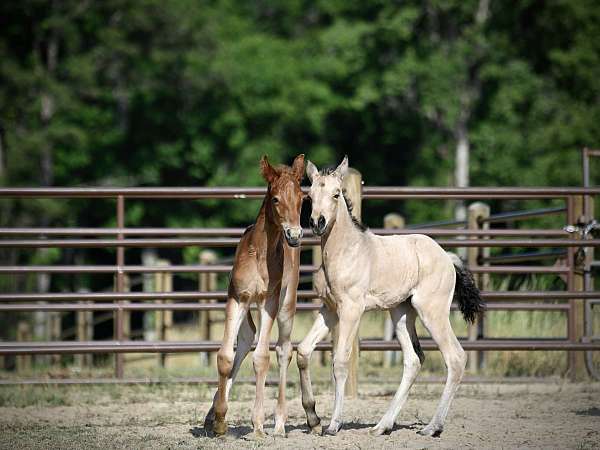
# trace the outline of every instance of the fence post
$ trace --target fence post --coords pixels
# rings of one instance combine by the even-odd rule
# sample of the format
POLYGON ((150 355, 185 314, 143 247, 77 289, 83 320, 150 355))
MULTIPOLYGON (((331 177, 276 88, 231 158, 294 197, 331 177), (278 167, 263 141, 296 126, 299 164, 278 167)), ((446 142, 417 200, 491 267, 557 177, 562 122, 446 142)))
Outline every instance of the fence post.
MULTIPOLYGON (((131 338, 131 311, 123 310, 123 329, 122 333, 123 335, 123 339, 128 340, 131 338)), ((130 292, 131 288, 131 279, 128 274, 124 274, 123 287, 123 292, 130 292)), ((122 303, 125 304, 130 303, 130 300, 123 300, 122 303)))
MULTIPOLYGON (((80 342, 88 340, 86 337, 87 332, 86 321, 86 311, 77 311, 75 319, 76 319, 76 340, 80 342)), ((85 366, 87 362, 85 359, 86 354, 76 354, 74 358, 75 364, 81 368, 85 366)))
MULTIPOLYGON (((467 216, 469 230, 488 229, 490 223, 483 223, 482 220, 490 216, 490 208, 487 204, 480 202, 475 202, 469 205, 467 216)), ((467 257, 468 267, 471 269, 478 266, 480 256, 489 256, 489 248, 469 247, 467 250, 467 257)), ((468 326, 468 341, 475 341, 484 336, 484 316, 480 314, 476 319, 475 323, 468 326)), ((469 370, 473 373, 477 373, 482 365, 483 359, 483 353, 478 351, 471 351, 469 355, 469 370)), ((479 288, 483 290, 484 284, 488 284, 489 276, 477 275, 475 279, 479 288)))
MULTIPOLYGON (((384 216, 384 229, 403 229, 405 226, 405 220, 402 215, 395 213, 390 213, 384 216)), ((393 323, 389 314, 385 311, 384 321, 385 319, 384 332, 384 339, 388 341, 392 340, 394 337, 393 323)), ((396 365, 399 354, 397 351, 384 351, 383 367, 388 368, 396 365)))
MULTIPOLYGON (((33 335, 35 340, 44 341, 51 339, 50 322, 50 312, 37 311, 33 313, 33 335)), ((47 293, 50 287, 51 277, 49 273, 39 273, 36 275, 37 289, 38 293, 47 293)), ((36 363, 49 364, 52 360, 51 355, 36 355, 35 358, 36 363)), ((43 260, 49 249, 38 249, 38 251, 43 260)), ((41 305, 47 302, 39 302, 41 305)))
MULTIPOLYGON (((49 325, 50 337, 50 341, 62 341, 62 316, 63 312, 50 312, 48 318, 49 316, 50 327, 49 325)), ((51 355, 51 360, 52 364, 60 365, 62 357, 62 355, 58 354, 51 355)))
MULTIPOLYGON (((19 321, 17 327, 17 341, 24 342, 31 341, 31 328, 29 324, 25 321, 19 321)), ((31 369, 31 363, 32 359, 31 355, 20 355, 16 357, 16 369, 18 373, 22 373, 23 371, 27 371, 31 369)))
MULTIPOLYGON (((157 316, 157 311, 145 311, 143 314, 144 340, 156 340, 155 329, 155 324, 157 316)), ((141 257, 143 266, 152 266, 156 265, 157 256, 155 249, 143 249, 141 257)), ((155 274, 149 273, 143 273, 142 278, 143 292, 153 292, 156 290, 155 281, 155 274)))
MULTIPOLYGON (((167 318, 164 310, 158 310, 155 314, 155 327, 157 340, 162 341, 166 341, 167 322, 167 318)), ((155 272, 155 281, 154 283, 156 292, 166 292, 169 286, 172 282, 170 278, 172 276, 170 273, 162 272, 155 272)), ((166 363, 166 353, 159 353, 159 363, 161 367, 165 367, 166 363)), ((155 265, 163 267, 169 265, 169 261, 165 259, 158 259, 155 265)), ((166 301, 161 300, 157 300, 157 303, 166 303, 166 301)))
MULTIPOLYGON (((76 341, 89 341, 93 340, 93 311, 77 311, 76 316, 76 341)), ((87 353, 85 354, 79 354, 75 355, 75 363, 80 367, 91 367, 93 354, 87 353)), ((89 292, 89 289, 79 289, 78 292, 83 293, 89 292)), ((91 302, 86 302, 83 304, 91 304, 91 302)))
MULTIPOLYGON (((125 274, 122 269, 125 264, 125 248, 121 246, 116 248, 116 263, 117 267, 116 280, 116 292, 124 292, 125 286, 125 274)), ((123 332, 124 312, 121 307, 122 302, 118 301, 118 308, 114 316, 114 336, 116 341, 122 341, 124 337, 123 332)), ((125 200, 123 195, 118 195, 116 212, 117 226, 120 229, 124 228, 125 212, 125 200)), ((115 374, 116 378, 122 378, 124 374, 124 355, 118 352, 115 356, 115 374)), ((117 233, 117 240, 124 240, 124 233, 117 233)))
MULTIPOLYGON (((199 327, 201 335, 201 340, 210 341, 212 337, 211 328, 212 327, 211 312, 207 310, 208 311, 199 311, 199 327)), ((202 292, 211 292, 217 289, 217 273, 199 273, 199 290, 202 292)), ((209 265, 217 263, 217 253, 211 250, 202 250, 199 255, 199 263, 202 265, 209 265)), ((200 353, 200 364, 206 366, 213 366, 216 362, 216 354, 206 353, 200 353)), ((203 301, 206 303, 215 303, 215 299, 203 301)))
MULTIPOLYGON (((570 299, 570 314, 572 314, 570 338, 571 342, 581 342, 585 334, 585 303, 580 299, 570 299)), ((569 368, 570 378, 575 381, 582 380, 587 378, 587 372, 585 364, 585 352, 570 352, 569 359, 569 368)), ((583 258, 579 258, 578 249, 573 249, 573 258, 571 258, 572 268, 572 282, 571 289, 574 291, 584 291, 584 285, 583 258)), ((574 196, 572 202, 572 213, 573 225, 586 222, 584 214, 584 206, 585 198, 582 196, 574 196)), ((580 239, 582 236, 577 233, 573 233, 573 238, 580 239)))
MULTIPOLYGON (((361 219, 362 183, 362 176, 360 172, 353 168, 349 168, 347 173, 343 181, 343 188, 347 197, 351 201, 353 208, 352 215, 359 220, 361 219)), ((348 377, 346 387, 346 394, 351 397, 356 397, 358 392, 359 337, 357 332, 356 338, 352 344, 352 347, 348 369, 348 377)))

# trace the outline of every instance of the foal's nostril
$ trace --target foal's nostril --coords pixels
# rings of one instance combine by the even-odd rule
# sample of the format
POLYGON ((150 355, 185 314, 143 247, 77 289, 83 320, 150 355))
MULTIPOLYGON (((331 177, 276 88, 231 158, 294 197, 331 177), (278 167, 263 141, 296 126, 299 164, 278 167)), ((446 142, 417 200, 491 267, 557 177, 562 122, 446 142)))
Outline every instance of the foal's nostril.
POLYGON ((309 224, 311 228, 315 228, 316 225, 312 217, 309 220, 309 224))
POLYGON ((325 228, 325 218, 321 215, 318 220, 318 227, 321 231, 322 230, 325 228))

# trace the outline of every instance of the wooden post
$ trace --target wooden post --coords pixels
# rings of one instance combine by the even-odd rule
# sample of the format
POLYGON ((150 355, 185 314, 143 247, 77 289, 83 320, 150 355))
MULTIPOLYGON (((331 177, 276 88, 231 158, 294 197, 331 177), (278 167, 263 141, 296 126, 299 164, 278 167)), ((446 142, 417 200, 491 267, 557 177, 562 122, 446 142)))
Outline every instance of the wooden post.
MULTIPOLYGON (((93 341, 93 311, 77 311, 76 316, 76 340, 81 342, 84 341, 93 341)), ((75 364, 81 368, 91 368, 94 354, 88 353, 84 354, 75 354, 75 364)))
MULTIPOLYGON (((129 340, 131 337, 131 311, 124 311, 122 312, 123 316, 123 330, 122 332, 124 340, 129 340)), ((131 292, 131 280, 129 274, 124 274, 123 285, 124 283, 123 290, 125 292, 131 292)), ((121 303, 126 304, 130 303, 130 300, 125 300, 121 303)))
MULTIPOLYGON (((84 311, 78 313, 77 320, 77 340, 84 341, 94 341, 94 311, 84 311)), ((94 355, 90 352, 82 355, 79 363, 80 367, 86 367, 91 368, 93 365, 93 359, 94 355)), ((77 291, 83 293, 88 293, 90 289, 84 288, 77 291)), ((87 300, 86 304, 92 304, 93 302, 87 300)))
MULTIPOLYGON (((155 328, 157 340, 162 341, 166 341, 167 323, 167 316, 164 310, 156 311, 155 319, 155 328)), ((163 272, 157 272, 155 275, 155 288, 156 292, 167 292, 168 288, 171 283, 169 276, 172 274, 163 272)), ((165 367, 166 363, 166 353, 159 353, 159 363, 161 367, 165 367)), ((159 259, 155 262, 157 266, 169 266, 169 261, 165 259, 159 259)), ((167 301, 157 300, 157 303, 164 303, 167 301)))
MULTIPOLYGON (((62 341, 62 312, 49 312, 50 326, 49 328, 50 332, 50 341, 62 341)), ((60 365, 62 357, 62 355, 58 354, 51 355, 51 360, 52 364, 60 365)))
MULTIPOLYGON (((50 312, 39 311, 33 312, 33 336, 36 341, 46 341, 51 339, 50 324, 51 326, 50 316, 50 312)), ((51 275, 47 273, 39 273, 36 275, 37 287, 37 291, 40 293, 46 293, 49 291, 51 280, 51 275)), ((49 365, 52 360, 50 355, 36 355, 35 360, 37 364, 49 365)), ((37 249, 41 260, 46 260, 48 249, 37 249)), ((47 302, 39 302, 41 305, 47 302)))
MULTIPOLYGON (((405 221, 404 217, 396 213, 388 213, 384 218, 384 229, 403 229, 405 226, 405 221)), ((390 315, 385 311, 384 321, 385 319, 384 332, 384 340, 392 340, 394 337, 394 333, 393 324, 390 315)), ((383 367, 388 368, 396 365, 397 359, 398 361, 399 352, 395 351, 384 351, 383 367)))
MULTIPOLYGON (((206 341, 210 341, 212 337, 211 330, 212 324, 210 311, 199 311, 199 321, 200 339, 206 341)), ((217 289, 217 273, 199 273, 199 290, 202 292, 211 292, 217 289)), ((199 263, 202 265, 216 264, 217 260, 217 254, 211 250, 202 250, 199 255, 199 263)), ((200 364, 206 366, 216 366, 216 353, 206 353, 200 353, 200 364)), ((213 303, 217 301, 214 299, 203 301, 207 303, 213 303)))
MULTIPOLYGON (((31 328, 28 322, 24 321, 19 321, 17 325, 17 341, 24 342, 31 341, 31 328)), ((31 362, 32 360, 31 355, 20 355, 16 357, 16 368, 17 372, 21 373, 25 371, 29 371, 31 368, 31 362)))
MULTIPOLYGON (((571 333, 571 339, 575 342, 581 342, 585 334, 585 304, 583 300, 579 299, 570 299, 570 305, 574 316, 572 321, 573 329, 571 333)), ((569 366, 570 378, 574 381, 579 381, 588 379, 588 375, 585 363, 585 352, 570 352, 569 359, 569 366)), ((584 275, 583 258, 578 258, 576 249, 574 265, 573 284, 572 289, 575 291, 584 291, 584 275)), ((577 196, 573 198, 573 217, 576 222, 571 225, 586 223, 586 218, 584 215, 584 196, 577 196)), ((582 237, 578 233, 574 233, 574 238, 578 239, 582 237)))
MULTIPOLYGON (((346 196, 351 202, 353 207, 352 211, 352 215, 359 220, 361 219, 362 183, 362 176, 360 172, 350 167, 343 181, 343 187, 346 196)), ((359 338, 358 333, 353 343, 350 358, 348 370, 348 377, 346 385, 346 395, 352 397, 356 397, 358 392, 359 338)))
MULTIPOLYGON (((75 316, 76 324, 76 340, 81 342, 89 340, 87 336, 87 311, 77 311, 75 316)), ((74 357, 75 364, 81 368, 87 365, 86 354, 76 354, 74 357)), ((80 289, 79 292, 83 292, 80 289)))
MULTIPOLYGON (((155 323, 157 316, 157 311, 145 311, 143 318, 144 340, 150 341, 156 339, 155 330, 155 323)), ((143 249, 141 257, 143 266, 152 266, 156 265, 157 256, 155 249, 143 249)), ((156 288, 155 285, 155 274, 149 273, 144 273, 142 276, 143 292, 154 292, 156 288)))
MULTIPOLYGON (((468 229, 473 230, 489 228, 489 224, 482 224, 481 220, 490 216, 490 208, 487 204, 480 202, 475 202, 468 206, 468 229)), ((471 269, 478 266, 480 256, 489 255, 489 249, 481 249, 477 247, 469 247, 467 250, 467 257, 468 267, 471 269)), ((483 336, 484 329, 483 316, 479 314, 474 324, 470 324, 468 330, 468 341, 475 341, 483 336)), ((478 373, 481 363, 483 354, 478 351, 471 351, 469 354, 469 370, 473 373, 478 373)), ((484 281, 489 282, 489 276, 485 278, 480 276, 475 276, 475 279, 481 290, 484 281)))

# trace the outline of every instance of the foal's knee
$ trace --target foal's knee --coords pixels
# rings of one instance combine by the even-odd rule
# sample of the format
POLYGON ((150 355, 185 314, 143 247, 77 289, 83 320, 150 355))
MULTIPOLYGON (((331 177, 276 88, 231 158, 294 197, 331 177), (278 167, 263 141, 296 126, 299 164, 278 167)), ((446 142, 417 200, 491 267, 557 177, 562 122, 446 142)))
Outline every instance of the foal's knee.
POLYGON ((219 375, 224 377, 228 377, 232 370, 233 366, 234 356, 233 352, 228 352, 224 350, 220 350, 217 354, 217 363, 219 375))
POLYGON ((262 372, 268 370, 270 360, 270 356, 268 351, 265 353, 260 353, 255 351, 253 355, 253 364, 255 372, 262 372))
POLYGON ((348 361, 343 359, 334 357, 334 363, 333 361, 334 371, 333 369, 335 379, 338 380, 346 379, 347 378, 348 370, 348 361))
POLYGON ((311 353, 310 349, 304 347, 301 342, 297 349, 297 365, 300 371, 308 368, 309 366, 310 361, 311 353))
POLYGON ((405 357, 404 360, 404 370, 408 372, 408 371, 415 372, 419 372, 421 368, 422 364, 420 357, 416 354, 412 353, 412 354, 407 352, 405 357))
POLYGON ((292 346, 290 342, 286 342, 276 346, 276 352, 278 360, 279 366, 288 366, 291 359, 292 353, 292 346))

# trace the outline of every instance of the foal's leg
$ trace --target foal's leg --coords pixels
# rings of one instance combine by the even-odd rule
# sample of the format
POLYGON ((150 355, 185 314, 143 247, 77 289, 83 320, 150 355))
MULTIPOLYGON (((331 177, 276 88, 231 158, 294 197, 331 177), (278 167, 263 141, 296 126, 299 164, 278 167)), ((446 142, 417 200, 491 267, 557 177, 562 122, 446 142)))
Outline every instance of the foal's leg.
POLYGON ((259 303, 260 328, 257 345, 253 355, 253 362, 256 379, 256 395, 252 418, 254 429, 254 438, 261 438, 265 435, 263 427, 264 423, 264 390, 266 378, 268 371, 270 358, 269 345, 271 330, 275 319, 277 308, 277 303, 275 296, 259 303))
POLYGON ((312 432, 317 434, 321 434, 320 418, 316 415, 315 404, 310 376, 310 360, 313 352, 317 344, 325 338, 333 329, 337 324, 338 319, 336 314, 328 309, 326 306, 322 306, 316 319, 311 329, 299 345, 297 349, 297 363, 300 374, 300 381, 302 396, 302 404, 307 416, 307 423, 312 432))
POLYGON ((413 304, 424 324, 437 344, 444 359, 448 371, 447 380, 436 412, 428 425, 418 433, 428 436, 437 436, 441 434, 449 408, 464 373, 467 357, 451 327, 449 319, 449 307, 452 297, 452 290, 450 296, 437 294, 432 296, 421 296, 417 293, 413 298, 413 304))
POLYGON ((387 411, 376 426, 369 431, 374 435, 379 435, 391 430, 400 411, 407 399, 409 391, 421 367, 421 358, 415 349, 420 349, 415 329, 416 310, 406 301, 390 311, 391 318, 396 330, 397 337, 402 349, 404 364, 403 374, 401 383, 387 411))
MULTIPOLYGON (((256 328, 253 322, 252 317, 249 312, 248 312, 240 328, 237 340, 237 346, 232 369, 226 384, 225 395, 225 401, 228 401, 230 390, 235 379, 239 371, 240 366, 250 350, 255 337, 256 328)), ((215 417, 215 407, 218 396, 218 390, 214 396, 212 405, 205 418, 204 425, 204 429, 211 432, 213 429, 215 417)))
POLYGON ((292 354, 291 334, 293 326, 294 315, 296 310, 295 295, 293 299, 289 299, 287 295, 291 287, 285 287, 285 297, 280 296, 281 300, 280 308, 277 316, 278 328, 278 341, 276 347, 279 369, 279 387, 278 398, 275 415, 275 422, 274 435, 285 436, 285 423, 287 419, 286 389, 287 379, 287 373, 292 354))
POLYGON ((343 303, 339 312, 338 339, 334 356, 334 363, 335 399, 334 408, 331 421, 325 433, 329 435, 336 435, 342 424, 342 414, 345 386, 348 374, 348 363, 353 343, 358 331, 361 316, 364 308, 353 303, 351 299, 343 303))
POLYGON ((247 302, 240 303, 236 298, 229 298, 226 308, 226 315, 224 335, 222 344, 217 356, 217 361, 219 376, 219 382, 215 402, 215 411, 214 432, 219 435, 225 434, 227 430, 227 425, 225 421, 225 417, 227 410, 227 395, 229 380, 232 373, 234 358, 234 353, 233 346, 242 323, 247 315, 249 306, 247 302))

